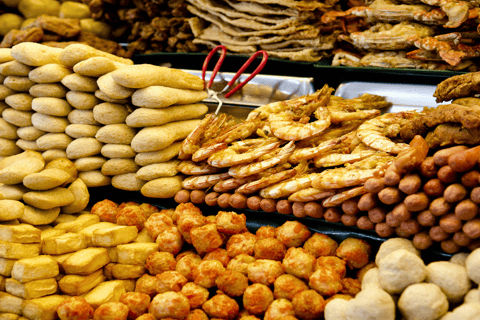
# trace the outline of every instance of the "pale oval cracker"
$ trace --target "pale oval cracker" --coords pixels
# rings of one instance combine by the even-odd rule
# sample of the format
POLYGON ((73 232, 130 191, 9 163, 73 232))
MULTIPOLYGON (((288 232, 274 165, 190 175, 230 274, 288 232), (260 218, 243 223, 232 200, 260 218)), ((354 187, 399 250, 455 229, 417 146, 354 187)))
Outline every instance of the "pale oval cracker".
POLYGON ((101 169, 102 165, 108 160, 106 158, 98 156, 94 156, 90 157, 85 157, 77 159, 74 163, 78 171, 90 171, 97 170, 101 169))
POLYGON ((24 149, 20 148, 17 144, 18 140, 14 140, 2 138, 0 138, 0 156, 4 157, 13 155, 21 153, 24 149))
POLYGON ((0 221, 6 221, 20 218, 23 214, 25 206, 22 202, 15 200, 9 200, 3 199, 5 200, 0 200, 0 221))
POLYGON ((79 138, 72 141, 69 145, 66 150, 67 156, 70 159, 76 159, 93 156, 100 154, 103 143, 94 138, 87 137, 83 138, 79 138))
POLYGON ((4 168, 0 170, 0 183, 11 185, 22 183, 24 177, 32 173, 40 172, 44 168, 45 164, 43 158, 33 157, 28 157, 26 158, 21 158, 13 163, 4 168))
POLYGON ((12 49, 10 48, 0 48, 0 63, 4 63, 6 62, 15 60, 15 59, 11 54, 12 49))
POLYGON ((24 213, 18 220, 23 223, 27 223, 35 226, 40 225, 44 225, 52 223, 58 216, 60 212, 60 207, 45 210, 33 207, 29 205, 25 205, 24 213))
POLYGON ((27 65, 36 67, 52 63, 60 64, 61 63, 59 58, 64 49, 59 48, 51 47, 37 43, 29 42, 24 42, 13 46, 11 52, 12 57, 16 60, 21 62, 27 65))
POLYGON ((84 60, 94 57, 104 57, 112 60, 118 62, 130 65, 134 64, 132 60, 116 56, 84 44, 71 44, 64 49, 59 58, 61 62, 65 65, 70 67, 74 67, 78 63, 84 60))
POLYGON ((61 211, 64 213, 71 214, 80 212, 86 208, 88 204, 90 199, 90 195, 87 187, 83 180, 78 178, 68 186, 68 190, 70 190, 74 196, 75 200, 69 205, 61 207, 61 211))
POLYGON ((43 135, 47 133, 43 131, 38 129, 33 126, 29 126, 27 127, 22 127, 17 129, 17 133, 19 137, 20 138, 26 140, 34 141, 43 135))
POLYGON ((44 150, 40 149, 36 143, 36 141, 32 141, 20 139, 18 139, 17 141, 16 139, 16 144, 20 149, 25 150, 39 151, 43 151, 44 150))
POLYGON ((158 108, 162 108, 178 104, 190 104, 200 102, 208 97, 207 91, 200 91, 183 89, 179 89, 162 86, 150 86, 136 91, 132 96, 132 104, 139 107, 158 108))
POLYGON ((3 84, 0 84, 0 100, 5 100, 5 98, 9 96, 17 93, 17 92, 11 89, 3 84))
POLYGON ((103 101, 108 102, 119 104, 126 104, 130 102, 130 99, 114 99, 108 96, 103 92, 100 90, 96 90, 95 93, 94 93, 97 98, 103 101))
POLYGON ((93 109, 96 105, 100 104, 102 101, 96 97, 95 96, 94 94, 86 92, 80 91, 71 91, 67 92, 66 97, 67 101, 76 109, 89 110, 93 109))
POLYGON ((0 160, 0 169, 3 169, 9 166, 14 164, 18 161, 26 159, 30 159, 35 158, 41 161, 43 161, 43 159, 40 153, 32 151, 24 151, 23 153, 17 154, 13 156, 7 157, 0 160))
POLYGON ((165 123, 183 120, 194 119, 202 117, 208 112, 208 107, 203 104, 187 104, 185 105, 177 105, 160 109, 144 108, 138 108, 136 109, 126 117, 125 122, 131 127, 142 127, 157 126, 165 124, 165 123))
POLYGON ((32 117, 34 113, 35 112, 29 111, 22 111, 16 110, 12 108, 6 108, 2 113, 2 118, 9 123, 10 123, 18 127, 27 127, 32 126, 32 117))
POLYGON ((61 157, 63 158, 56 159, 46 164, 45 168, 57 168, 62 170, 66 172, 70 175, 70 179, 67 180, 66 183, 71 183, 77 179, 78 173, 76 168, 73 162, 66 157, 61 157))
POLYGON ((96 92, 94 91, 98 90, 98 86, 95 78, 88 77, 73 73, 69 75, 64 77, 61 81, 62 84, 69 89, 73 91, 96 92))
POLYGON ((105 162, 102 166, 101 171, 104 175, 109 176, 122 175, 120 174, 132 173, 136 172, 139 168, 133 159, 129 159, 127 158, 123 159, 119 158, 120 159, 110 159, 105 162))
POLYGON ((9 108, 9 107, 4 101, 0 101, 0 114, 2 114, 5 109, 9 108))
POLYGON ((23 184, 28 188, 32 190, 47 190, 55 188, 60 186, 64 184, 70 178, 70 174, 60 169, 54 168, 48 168, 39 172, 30 174, 26 176, 23 180, 23 184))
POLYGON ((36 84, 29 89, 29 93, 34 97, 48 97, 61 98, 65 98, 68 91, 68 89, 60 83, 51 83, 49 84, 36 84))
POLYGON ((14 60, 15 61, 11 61, 4 63, 0 64, 0 74, 4 75, 5 76, 28 76, 29 72, 34 68, 32 67, 24 64, 18 61, 14 60))
POLYGON ((77 139, 75 138, 90 137, 94 137, 101 126, 97 126, 85 124, 69 124, 65 129, 65 133, 71 137, 77 139))
POLYGON ((104 57, 93 57, 80 62, 74 65, 73 70, 77 73, 86 76, 95 77, 99 77, 103 75, 116 70, 119 68, 127 66, 126 64, 120 63, 109 59, 104 57))
POLYGON ((18 127, 14 125, 9 123, 2 118, 0 118, 0 138, 8 139, 12 140, 13 139, 18 139, 18 136, 17 131, 18 127))
POLYGON ((49 149, 42 153, 42 156, 47 164, 52 161, 61 158, 65 158, 67 157, 65 149, 49 149))
POLYGON ((183 177, 178 175, 173 177, 165 177, 146 182, 141 189, 141 193, 145 196, 151 198, 173 198, 178 191, 182 190, 182 185, 183 177))
POLYGON ((74 200, 74 196, 69 190, 65 188, 58 187, 53 189, 44 191, 34 191, 28 192, 23 195, 23 201, 29 205, 39 209, 46 210, 71 204, 74 200))
POLYGON ((18 93, 9 96, 5 98, 5 103, 11 107, 16 110, 23 111, 31 111, 32 109, 32 102, 34 98, 33 96, 28 93, 18 93))
POLYGON ((136 153, 130 145, 124 144, 110 144, 110 143, 104 145, 101 150, 101 154, 105 157, 110 158, 134 158, 137 153, 136 153))
POLYGON ((126 118, 131 113, 127 105, 105 102, 97 105, 93 108, 93 115, 96 121, 104 125, 120 123, 125 123, 126 118))
POLYGON ((68 116, 69 123, 76 124, 95 125, 99 125, 100 123, 94 119, 94 117, 93 110, 87 110, 75 109, 69 113, 68 116))
POLYGON ((114 124, 106 125, 100 128, 97 132, 95 137, 101 142, 105 143, 118 144, 130 144, 135 136, 137 131, 133 128, 128 127, 125 123, 121 124, 114 124))
POLYGON ((111 181, 111 178, 102 174, 100 170, 94 170, 90 171, 85 171, 79 172, 79 178, 81 178, 89 188, 92 187, 97 187, 106 186, 110 185, 111 181))
POLYGON ((135 161, 139 166, 144 166, 155 163, 160 163, 168 161, 178 156, 179 152, 182 147, 182 141, 178 141, 169 146, 164 149, 158 151, 142 153, 138 153, 135 157, 135 161))
POLYGON ((71 137, 64 133, 47 133, 36 140, 36 143, 41 150, 57 149, 61 149, 65 150, 72 141, 73 141, 71 137))
POLYGON ((31 118, 31 124, 40 130, 47 132, 57 133, 61 133, 65 132, 65 128, 69 125, 69 121, 62 117, 57 117, 43 114, 39 113, 34 113, 31 118))
POLYGON ((3 84, 4 85, 10 89, 19 92, 28 92, 29 90, 35 83, 27 77, 15 76, 7 76, 4 81, 3 84))
POLYGON ((97 84, 100 90, 104 93, 111 98, 116 99, 125 99, 130 97, 134 93, 135 89, 125 87, 120 85, 113 80, 111 73, 109 73, 102 76, 97 79, 97 84))
POLYGON ((38 98, 34 98, 32 101, 32 109, 40 113, 53 116, 64 117, 68 116, 73 109, 67 101, 63 99, 50 97, 42 97, 38 98))
POLYGON ((177 175, 178 173, 177 167, 180 162, 179 160, 172 160, 167 162, 161 163, 151 164, 140 168, 136 173, 136 177, 142 180, 149 181, 159 178, 164 177, 171 177, 177 175))
POLYGON ((53 83, 60 82, 64 77, 73 73, 72 70, 60 64, 49 64, 36 68, 29 72, 28 77, 33 81, 37 83, 53 83))
POLYGON ((131 191, 140 191, 142 187, 146 182, 142 180, 137 178, 135 173, 126 173, 128 174, 117 175, 112 177, 111 179, 111 183, 114 188, 122 190, 131 191))
POLYGON ((11 185, 0 185, 0 194, 4 195, 3 196, 3 199, 14 200, 22 200, 23 198, 23 194, 29 191, 29 189, 24 186, 23 183, 19 183, 21 184, 11 185))

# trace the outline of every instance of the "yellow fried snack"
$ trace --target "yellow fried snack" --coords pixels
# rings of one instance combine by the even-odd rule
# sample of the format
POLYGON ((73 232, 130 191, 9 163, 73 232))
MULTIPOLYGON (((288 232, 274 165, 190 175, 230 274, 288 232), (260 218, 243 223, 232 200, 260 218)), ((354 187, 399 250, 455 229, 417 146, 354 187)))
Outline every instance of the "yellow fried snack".
POLYGON ((127 174, 116 175, 111 178, 111 184, 114 188, 122 190, 131 191, 140 191, 142 187, 146 182, 143 180, 139 179, 136 177, 136 173, 125 173, 127 174))
POLYGON ((70 214, 79 212, 85 209, 88 204, 90 199, 90 195, 87 187, 85 183, 81 179, 77 179, 67 187, 70 192, 74 195, 74 201, 70 204, 66 206, 61 207, 61 211, 64 213, 70 214))
POLYGON ((52 63, 59 64, 61 63, 59 58, 61 53, 62 53, 64 49, 51 47, 37 43, 31 42, 24 42, 13 46, 11 52, 12 57, 18 61, 30 66, 41 66, 52 63))
POLYGON ((101 150, 101 154, 105 157, 110 158, 134 158, 137 153, 133 150, 130 145, 122 144, 116 144, 110 143, 104 145, 101 150))
POLYGON ((16 243, 10 242, 0 241, 0 257, 7 259, 20 259, 27 258, 39 255, 40 251, 40 244, 26 244, 16 243))
POLYGON ((100 222, 93 224, 86 227, 78 231, 78 233, 83 235, 86 239, 87 247, 91 247, 93 245, 92 242, 93 232, 98 229, 103 228, 111 227, 116 225, 116 224, 109 222, 100 222))
POLYGON ((82 44, 71 44, 65 48, 59 57, 59 60, 65 65, 69 67, 74 67, 78 63, 89 58, 96 57, 105 57, 117 62, 123 63, 128 65, 132 65, 133 61, 129 59, 122 58, 94 48, 90 46, 82 44))
POLYGON ((64 133, 66 128, 69 124, 69 122, 66 118, 53 116, 48 115, 39 113, 34 113, 31 117, 31 121, 32 125, 38 129, 46 132, 57 133, 64 133))
POLYGON ((130 244, 117 245, 117 253, 118 257, 117 259, 118 263, 122 264, 135 265, 139 265, 144 266, 146 262, 147 257, 153 252, 158 250, 158 244, 154 243, 128 243, 130 244))
MULTIPOLYGON (((72 141, 73 141, 71 137, 64 133, 48 133, 38 138, 36 141, 35 141, 39 149, 49 151, 49 150, 58 149, 65 150, 72 141)), ((59 159, 60 156, 54 157, 59 159)), ((46 161, 45 157, 42 153, 42 155, 46 161)), ((66 154, 62 156, 65 157, 66 157, 66 154)))
POLYGON ((0 275, 7 277, 9 277, 11 276, 11 272, 13 268, 13 266, 17 260, 12 259, 0 258, 0 275))
POLYGON ((110 159, 105 162, 102 166, 101 170, 102 174, 108 176, 112 176, 130 173, 135 173, 140 168, 135 162, 133 158, 130 159, 126 158, 124 159, 118 158, 116 159, 110 159))
POLYGON ((53 83, 60 82, 64 77, 73 73, 70 69, 60 64, 48 64, 34 69, 29 72, 28 77, 33 81, 37 83, 53 83))
POLYGON ((100 219, 98 215, 88 213, 84 213, 82 214, 81 214, 72 221, 63 222, 58 224, 53 228, 58 229, 62 229, 68 232, 78 233, 79 231, 92 225, 96 224, 100 222, 100 219))
POLYGON ((142 195, 151 198, 173 198, 178 191, 182 190, 182 185, 183 177, 178 175, 173 177, 164 177, 149 181, 145 183, 141 190, 142 195))
POLYGON ((19 218, 20 222, 30 224, 35 226, 49 224, 55 221, 59 215, 60 211, 60 207, 56 207, 51 209, 44 210, 27 205, 25 205, 23 215, 19 218))
POLYGON ((32 122, 31 118, 34 113, 31 111, 22 111, 16 110, 12 108, 6 108, 2 113, 2 118, 9 123, 14 125, 18 127, 27 127, 32 126, 32 122))
POLYGON ((178 155, 180 150, 182 146, 182 141, 172 143, 170 146, 158 151, 139 153, 135 156, 135 161, 139 166, 144 166, 155 163, 160 163, 168 161, 172 159, 178 155))
POLYGON ((60 83, 50 83, 46 84, 36 84, 32 86, 29 90, 29 92, 32 96, 37 97, 46 97, 65 98, 68 91, 68 89, 60 83))
POLYGON ((20 218, 23 214, 25 205, 21 202, 16 200, 12 200, 2 199, 4 200, 0 200, 0 221, 6 221, 20 218))
POLYGON ((112 270, 112 274, 113 278, 126 280, 127 279, 137 279, 139 278, 146 273, 146 269, 144 266, 138 265, 134 265, 120 264, 118 263, 113 266, 111 272, 112 270))
POLYGON ((95 92, 98 88, 98 86, 95 79, 90 77, 83 76, 75 73, 69 75, 64 77, 61 81, 62 84, 69 89, 74 91, 95 92))
POLYGON ((114 99, 125 99, 130 97, 134 93, 135 89, 124 87, 115 82, 112 77, 110 72, 97 79, 97 84, 100 90, 108 96, 114 99))
POLYGON ((45 169, 37 173, 33 173, 28 175, 23 178, 23 184, 28 188, 35 190, 47 190, 55 188, 60 186, 67 182, 70 179, 71 175, 63 170, 55 168, 51 168, 49 169, 45 169))
POLYGON ((5 288, 7 292, 16 296, 20 297, 24 299, 33 299, 38 298, 56 293, 57 289, 57 282, 55 278, 43 279, 39 280, 35 280, 25 283, 23 283, 12 278, 6 279, 5 288))
POLYGON ((18 281, 23 283, 31 281, 36 280, 51 278, 56 277, 59 273, 59 269, 56 260, 48 255, 41 255, 33 257, 21 259, 15 262, 11 274, 12 278, 16 279, 18 281))
POLYGON ((6 184, 12 185, 22 183, 23 179, 28 175, 34 173, 39 172, 44 169, 45 164, 44 160, 36 157, 33 157, 25 159, 21 159, 10 165, 0 170, 0 182, 6 184))
POLYGON ((88 275, 100 269, 111 261, 110 260, 106 248, 95 248, 91 247, 73 253, 64 261, 63 266, 66 274, 88 275))
POLYGON ((46 254, 57 255, 66 253, 75 252, 80 250, 86 248, 86 243, 85 238, 82 234, 68 232, 59 236, 55 236, 49 237, 44 239, 42 243, 42 253, 46 254))
POLYGON ((207 91, 203 91, 184 89, 180 89, 156 85, 158 86, 151 86, 137 90, 132 96, 132 104, 139 107, 158 108, 163 108, 178 104, 190 104, 200 102, 208 97, 207 91))
POLYGON ((20 153, 23 149, 17 144, 18 140, 17 141, 3 138, 0 138, 0 156, 5 157, 5 156, 9 156, 20 153))
POLYGON ((88 188, 89 187, 95 187, 106 186, 111 184, 111 178, 102 174, 100 170, 94 170, 90 171, 84 171, 79 173, 79 178, 80 178, 84 181, 88 188))
POLYGON ((11 107, 16 110, 23 111, 32 111, 32 102, 34 97, 28 93, 18 93, 9 96, 5 98, 5 103, 11 107))
POLYGON ((66 153, 65 148, 61 148, 63 149, 53 149, 47 150, 42 153, 42 155, 47 163, 48 163, 59 158, 66 158, 66 153))
POLYGON ((22 314, 22 304, 24 300, 24 299, 15 296, 5 292, 0 291, 0 313, 10 313, 20 315, 22 314))
POLYGON ((3 80, 3 85, 4 85, 10 89, 19 92, 28 92, 29 90, 35 83, 27 77, 15 76, 8 76, 3 80))
POLYGON ((57 310, 58 305, 66 299, 66 296, 58 295, 51 295, 49 296, 27 300, 26 299, 22 305, 22 312, 25 317, 29 319, 36 320, 51 320, 56 319, 57 315, 56 308, 57 310))
POLYGON ((71 137, 75 139, 80 138, 91 137, 95 137, 95 136, 97 132, 101 127, 101 126, 82 124, 69 124, 65 129, 65 133, 71 137))
POLYGON ((142 167, 138 170, 136 174, 137 178, 147 181, 151 181, 152 180, 163 177, 171 177, 177 175, 178 173, 177 167, 180 162, 179 160, 173 160, 161 163, 152 164, 142 167))
POLYGON ((85 276, 79 275, 67 275, 62 278, 58 283, 59 288, 63 293, 74 296, 78 296, 87 293, 99 284, 106 280, 102 269, 100 269, 90 274, 85 276))
POLYGON ((98 285, 88 293, 84 295, 85 300, 95 309, 99 307, 99 306, 108 302, 119 301, 120 297, 123 293, 127 292, 126 287, 124 280, 114 280, 110 281, 103 282, 98 285))
POLYGON ((123 123, 119 123, 113 124, 106 125, 100 128, 97 132, 95 136, 97 140, 103 143, 116 144, 130 144, 135 135, 136 135, 137 131, 136 129, 130 127, 123 123))
POLYGON ((177 105, 160 109, 144 108, 138 108, 126 117, 125 121, 129 127, 143 127, 158 126, 170 122, 200 118, 204 116, 208 111, 208 107, 203 104, 187 104, 185 105, 177 105))
POLYGON ((78 63, 74 65, 73 69, 75 73, 86 76, 95 77, 99 77, 108 73, 116 70, 123 67, 128 66, 128 64, 124 64, 119 62, 114 61, 108 58, 102 57, 92 57, 78 63))
POLYGON ((92 240, 93 245, 99 247, 113 247, 121 244, 125 244, 131 242, 137 237, 138 233, 138 229, 134 226, 124 226, 118 225, 108 228, 98 229, 93 231, 92 240))
POLYGON ((23 197, 24 202, 36 208, 45 210, 68 205, 72 203, 75 199, 73 195, 69 190, 65 188, 58 187, 53 189, 44 191, 33 191, 25 193, 23 197))
POLYGON ((107 160, 106 158, 99 156, 95 157, 85 157, 77 159, 74 163, 76 168, 80 172, 96 170, 100 169, 101 167, 107 160))
POLYGON ((18 61, 14 60, 15 61, 11 61, 0 64, 0 74, 1 74, 5 76, 28 76, 30 71, 33 70, 33 67, 24 64, 18 61))
POLYGON ((92 156, 100 154, 103 144, 95 138, 89 137, 80 138, 76 139, 70 143, 66 150, 68 159, 78 159, 92 156))
POLYGON ((41 113, 53 116, 65 117, 69 115, 69 114, 73 109, 69 103, 63 99, 50 97, 41 97, 37 98, 33 98, 31 108, 40 113, 41 113))
POLYGON ((70 91, 66 93, 66 98, 69 103, 75 108, 77 109, 88 110, 92 109, 97 105, 101 103, 101 100, 97 98, 94 94, 86 92, 80 91, 70 91))
POLYGON ((41 230, 32 226, 28 224, 20 224, 16 225, 0 225, 0 240, 3 241, 21 243, 40 243, 41 238, 41 230))
POLYGON ((117 104, 105 102, 106 103, 101 103, 97 105, 93 108, 93 115, 96 121, 104 125, 120 123, 125 123, 126 118, 130 113, 129 107, 127 105, 117 104))

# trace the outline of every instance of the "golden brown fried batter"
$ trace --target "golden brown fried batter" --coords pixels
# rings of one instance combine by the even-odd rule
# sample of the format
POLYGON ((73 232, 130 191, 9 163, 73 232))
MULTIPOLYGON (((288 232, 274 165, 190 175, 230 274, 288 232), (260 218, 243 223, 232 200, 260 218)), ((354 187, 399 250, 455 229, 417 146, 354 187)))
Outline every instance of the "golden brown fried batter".
POLYGON ((439 125, 432 131, 428 133, 425 139, 430 148, 434 148, 446 146, 451 145, 478 145, 480 142, 480 128, 468 129, 459 124, 448 123, 439 125))
POLYGON ((454 76, 447 79, 438 84, 433 96, 437 98, 436 101, 439 102, 448 101, 453 99, 472 96, 480 91, 480 72, 473 72, 454 76))

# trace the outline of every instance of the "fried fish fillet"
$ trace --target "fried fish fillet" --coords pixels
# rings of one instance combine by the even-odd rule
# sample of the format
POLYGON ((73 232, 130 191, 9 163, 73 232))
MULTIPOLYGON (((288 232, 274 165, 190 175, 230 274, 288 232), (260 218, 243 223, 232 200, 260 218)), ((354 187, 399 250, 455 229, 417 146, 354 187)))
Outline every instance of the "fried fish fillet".
POLYGON ((473 73, 468 73, 454 76, 447 79, 438 84, 433 96, 436 97, 436 101, 439 102, 448 101, 454 99, 466 97, 470 97, 477 93, 480 93, 480 72, 471 72, 473 73))
POLYGON ((456 123, 447 123, 438 125, 434 130, 428 133, 425 139, 430 148, 441 147, 451 145, 478 145, 480 142, 480 128, 467 129, 460 124, 456 123))

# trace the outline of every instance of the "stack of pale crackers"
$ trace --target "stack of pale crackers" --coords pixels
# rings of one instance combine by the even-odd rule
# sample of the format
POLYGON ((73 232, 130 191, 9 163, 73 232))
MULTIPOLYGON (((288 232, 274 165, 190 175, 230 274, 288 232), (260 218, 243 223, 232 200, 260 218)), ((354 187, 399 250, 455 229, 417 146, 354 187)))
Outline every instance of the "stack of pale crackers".
POLYGON ((82 44, 73 44, 63 49, 50 47, 35 43, 25 42, 8 49, 0 49, 0 80, 4 80, 0 87, 0 157, 6 157, 28 150, 41 152, 46 162, 64 157, 73 161, 78 171, 78 175, 88 187, 112 185, 116 188, 131 191, 141 191, 144 196, 156 198, 171 198, 180 190, 183 178, 176 169, 178 162, 174 159, 178 154, 182 140, 196 127, 208 110, 207 106, 198 103, 207 97, 203 81, 198 77, 179 70, 151 65, 133 65, 132 61, 103 52, 82 44))

